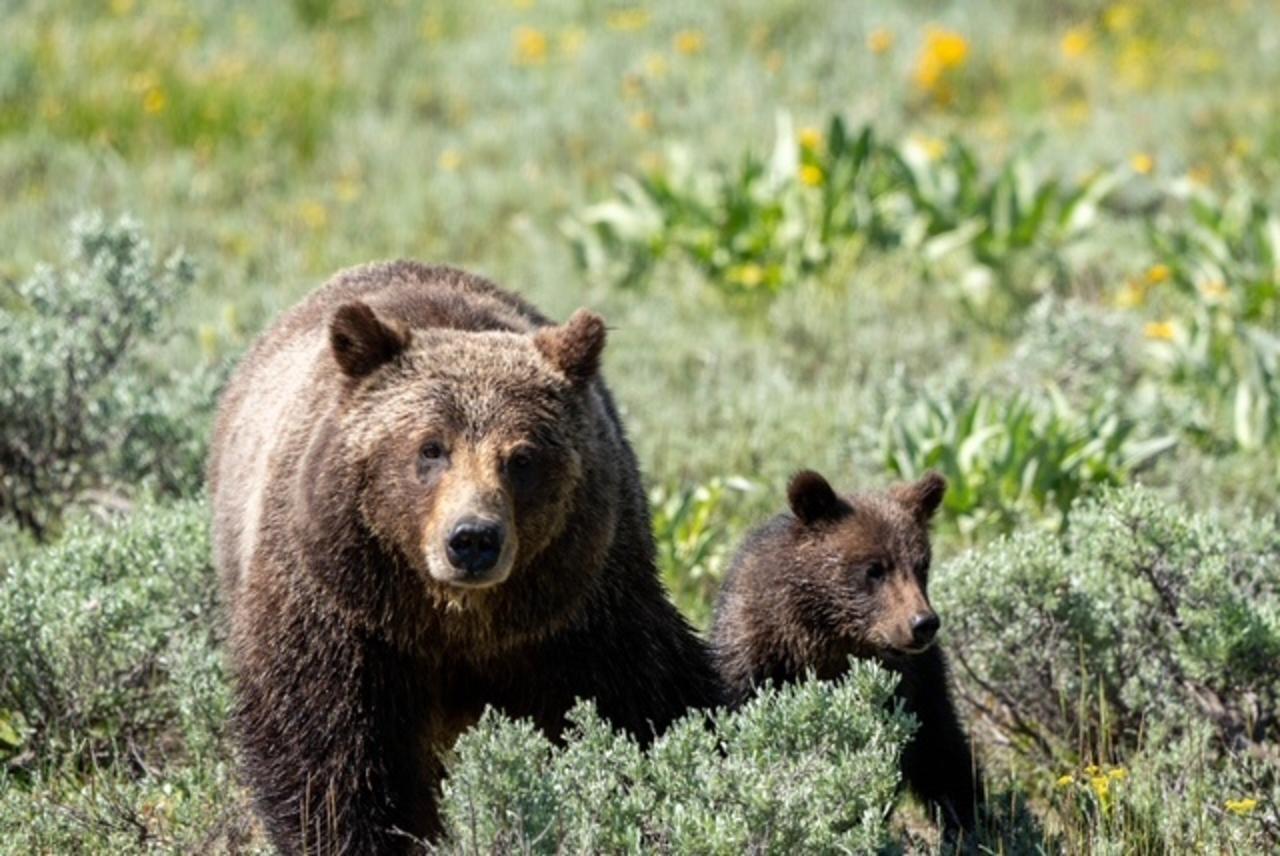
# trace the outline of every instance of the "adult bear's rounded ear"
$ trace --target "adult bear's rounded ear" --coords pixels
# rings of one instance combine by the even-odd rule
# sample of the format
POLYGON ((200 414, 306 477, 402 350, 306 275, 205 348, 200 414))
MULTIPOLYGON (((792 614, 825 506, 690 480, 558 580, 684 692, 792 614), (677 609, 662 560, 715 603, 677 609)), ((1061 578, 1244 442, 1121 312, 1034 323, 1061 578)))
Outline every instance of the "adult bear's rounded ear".
POLYGON ((946 479, 937 471, 928 471, 917 481, 895 486, 892 490, 893 497, 907 508, 919 522, 928 522, 939 508, 947 488, 946 479))
POLYGON ((546 359, 575 385, 585 384, 599 373, 601 357, 606 338, 606 328, 603 318, 587 309, 579 309, 562 325, 541 328, 534 335, 534 344, 546 359))
POLYGON ((329 326, 330 349, 339 367, 350 378, 362 378, 397 356, 408 346, 410 339, 409 329, 397 321, 380 318, 365 302, 353 301, 344 304, 335 311, 329 326))
POLYGON ((795 474, 790 480, 787 492, 790 508, 797 518, 806 525, 826 520, 836 519, 850 510, 848 504, 841 499, 822 475, 813 470, 804 470, 795 474))

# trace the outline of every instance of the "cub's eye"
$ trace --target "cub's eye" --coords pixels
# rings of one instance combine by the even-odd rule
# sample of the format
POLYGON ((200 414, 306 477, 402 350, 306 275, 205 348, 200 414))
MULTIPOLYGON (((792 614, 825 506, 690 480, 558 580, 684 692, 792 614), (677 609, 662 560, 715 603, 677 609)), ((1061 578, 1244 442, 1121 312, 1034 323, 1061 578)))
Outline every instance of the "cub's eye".
POLYGON ((429 441, 420 448, 419 455, 420 460, 426 463, 434 463, 442 460, 445 456, 445 451, 443 445, 436 441, 429 441))
POLYGON ((866 568, 866 577, 870 580, 879 580, 885 577, 887 573, 887 568, 884 563, 877 562, 869 564, 866 568))

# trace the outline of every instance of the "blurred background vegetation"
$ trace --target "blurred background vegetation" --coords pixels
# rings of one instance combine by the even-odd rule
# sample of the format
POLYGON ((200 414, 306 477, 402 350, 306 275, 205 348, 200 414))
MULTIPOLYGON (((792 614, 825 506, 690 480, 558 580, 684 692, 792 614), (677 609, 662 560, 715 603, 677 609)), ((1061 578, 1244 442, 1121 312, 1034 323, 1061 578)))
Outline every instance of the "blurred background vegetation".
MULTIPOLYGON (((604 312, 612 328, 605 366, 651 486, 661 570, 682 609, 703 626, 732 547, 749 526, 780 507, 786 475, 806 465, 853 489, 940 469, 952 483, 937 534, 936 597, 962 698, 1006 803, 983 842, 993 852, 1250 852, 1279 846, 1280 601, 1275 584, 1280 446, 1280 2, 750 1, 740 3, 296 0, 278 3, 16 0, 0 15, 0 691, 0 827, 22 831, 0 845, 18 852, 258 849, 262 842, 234 791, 200 473, 215 392, 235 358, 271 317, 344 265, 406 255, 484 272, 561 318, 581 304, 604 312)), ((878 843, 927 852, 937 844, 909 811, 878 843)))

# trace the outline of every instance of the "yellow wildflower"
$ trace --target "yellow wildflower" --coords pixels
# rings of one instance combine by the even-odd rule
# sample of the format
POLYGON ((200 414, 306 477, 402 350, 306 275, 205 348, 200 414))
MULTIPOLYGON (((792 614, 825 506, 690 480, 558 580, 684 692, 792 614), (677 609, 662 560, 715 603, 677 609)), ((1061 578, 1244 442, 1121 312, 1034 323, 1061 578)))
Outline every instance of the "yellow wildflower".
POLYGON ((1146 289, 1142 282, 1129 278, 1116 296, 1116 304, 1121 308, 1132 308, 1142 304, 1146 298, 1146 289))
POLYGON ((674 47, 677 52, 684 55, 692 55, 700 53, 705 48, 705 36, 701 30, 687 29, 676 33, 673 40, 674 47))
POLYGON ((607 19, 608 27, 616 31, 635 31, 647 27, 651 16, 647 10, 640 8, 630 8, 612 12, 607 19))
POLYGON ((1223 281, 1215 279, 1202 282, 1199 284, 1198 289, 1202 296, 1211 301, 1218 301, 1223 299, 1229 294, 1229 289, 1223 281))
POLYGON ((1171 277, 1171 270, 1167 264, 1161 263, 1157 263, 1149 268, 1144 276, 1148 284, 1157 284, 1165 282, 1171 277))
POLYGON ((820 186, 824 178, 823 172, 820 167, 812 164, 807 164, 800 167, 799 175, 801 182, 808 186, 813 187, 820 186))
POLYGON ((574 59, 579 55, 585 43, 587 34, 584 28, 578 27, 570 27, 563 30, 559 36, 559 49, 561 54, 567 58, 574 59))
POLYGON ((764 281, 764 270, 758 263, 750 262, 731 267, 727 272, 727 277, 730 281, 753 289, 764 281))
POLYGON ((514 37, 514 60, 517 65, 528 66, 540 65, 545 62, 548 52, 548 41, 546 35, 536 28, 521 26, 516 29, 514 37))
POLYGON ((435 43, 441 40, 444 35, 444 26, 442 18, 437 13, 429 13, 423 17, 420 29, 420 34, 423 40, 429 43, 435 43))
POLYGON ((1229 147, 1230 154, 1243 157, 1251 153, 1255 147, 1252 139, 1246 136, 1235 136, 1230 140, 1229 147))
POLYGON ((1100 769, 1097 765, 1093 764, 1089 764, 1084 770, 1085 774, 1091 777, 1098 775, 1100 771, 1100 769))
POLYGON ((167 96, 164 90, 157 86, 148 90, 143 99, 143 108, 146 113, 154 115, 163 112, 166 108, 168 100, 167 96))
POLYGON ((442 151, 437 162, 440 169, 447 172, 454 172, 462 165, 462 155, 455 149, 449 148, 442 151))
POLYGON ((1074 784, 1075 780, 1074 776, 1069 773, 1061 776, 1057 778, 1055 785, 1060 788, 1066 787, 1074 784))
POLYGON ((811 127, 804 127, 798 133, 797 137, 800 147, 808 151, 814 151, 818 150, 822 147, 824 140, 822 133, 817 128, 811 127))
POLYGON ((1090 786, 1099 800, 1105 804, 1109 797, 1110 779, 1104 775, 1097 775, 1090 778, 1090 786))
POLYGON ((1068 29, 1064 34, 1060 42, 1060 51, 1063 57, 1070 59, 1077 59, 1086 54, 1091 46, 1093 38, 1092 29, 1087 25, 1079 25, 1068 29))
POLYGON ((1241 816, 1248 814, 1255 810, 1258 804, 1258 800, 1254 798, 1244 798, 1235 800, 1227 800, 1224 807, 1230 812, 1236 815, 1241 816))
POLYGON ((327 208, 320 202, 313 200, 303 202, 299 209, 299 215, 306 226, 314 230, 319 230, 325 227, 328 221, 328 215, 327 208))
POLYGON ((343 202, 350 202, 359 197, 362 191, 362 186, 359 179, 351 176, 340 177, 336 185, 336 194, 339 200, 343 202))
POLYGON ((117 16, 124 16, 129 14, 134 8, 134 0, 112 0, 110 5, 112 13, 117 16))
POLYGON ((1103 21, 1107 29, 1113 32, 1121 32, 1131 29, 1136 19, 1137 11, 1131 3, 1115 3, 1103 13, 1103 21))
POLYGON ((1144 335, 1150 339, 1160 341, 1172 341, 1175 337, 1177 332, 1177 328, 1173 321, 1148 322, 1144 327, 1144 335))
POLYGON ((1130 159, 1130 165, 1134 172, 1143 175, 1151 174, 1155 167, 1155 160, 1149 153, 1139 152, 1132 155, 1130 159))
POLYGON ((943 29, 937 28, 930 31, 927 37, 927 45, 930 51, 945 68, 959 67, 965 63, 968 55, 969 46, 967 40, 958 33, 943 29))
POLYGON ((1127 779, 1128 775, 1127 769, 1123 767, 1117 767, 1108 772, 1108 777, 1113 780, 1120 781, 1127 779))
POLYGON ((867 46, 872 53, 879 55, 889 52, 894 46, 896 39, 895 34, 890 30, 883 28, 876 28, 868 35, 867 46))
POLYGON ((666 59, 662 54, 656 53, 649 53, 644 59, 643 63, 646 74, 651 78, 656 79, 660 79, 664 77, 668 70, 668 63, 666 59))
POLYGON ((913 77, 918 87, 934 96, 938 101, 949 101, 951 94, 946 82, 950 72, 963 66, 967 61, 969 45, 966 39, 958 33, 938 27, 930 27, 926 33, 925 42, 919 55, 913 77))
POLYGON ((647 131, 652 130, 655 124, 655 120, 653 115, 650 111, 642 110, 631 114, 628 119, 630 125, 635 129, 641 131, 647 131))
POLYGON ((908 145, 919 151, 929 161, 938 161, 946 152, 947 146, 945 141, 935 137, 913 136, 908 139, 908 145))

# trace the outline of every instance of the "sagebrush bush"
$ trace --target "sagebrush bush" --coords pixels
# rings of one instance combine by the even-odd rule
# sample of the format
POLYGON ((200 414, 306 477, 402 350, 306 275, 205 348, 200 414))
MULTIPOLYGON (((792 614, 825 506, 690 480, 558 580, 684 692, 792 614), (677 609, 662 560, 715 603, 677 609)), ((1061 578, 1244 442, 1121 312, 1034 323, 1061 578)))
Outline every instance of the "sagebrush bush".
POLYGON ((1144 732, 1158 726, 1175 730, 1199 718, 1214 724, 1222 749, 1239 750, 1280 739, 1280 614, 1280 539, 1274 521, 1242 521, 1231 527, 1165 502, 1144 489, 1111 491, 1076 508, 1063 538, 1041 531, 1025 532, 954 560, 938 576, 934 594, 948 617, 948 641, 965 699, 987 727, 1048 759, 1083 758, 1101 751, 1121 751, 1139 746, 1144 732))
POLYGON ((769 688, 735 714, 715 713, 711 727, 699 713, 684 718, 644 752, 631 738, 611 730, 588 703, 575 707, 563 747, 554 745, 528 722, 513 722, 491 712, 459 740, 444 791, 447 852, 604 853, 874 853, 888 843, 887 819, 898 783, 898 756, 913 723, 889 706, 894 679, 870 663, 858 663, 841 683, 808 682, 779 690, 769 688))
POLYGON ((55 544, 21 552, 0 569, 0 827, 14 834, 0 844, 0 852, 202 852, 249 840, 248 816, 235 779, 224 728, 231 700, 214 637, 216 588, 210 558, 207 504, 186 500, 171 507, 140 505, 129 517, 106 522, 78 518, 55 544))
POLYGON ((189 494, 200 487, 207 428, 217 382, 215 374, 198 371, 179 379, 152 370, 138 353, 148 339, 161 333, 166 309, 194 279, 190 262, 180 252, 159 263, 136 223, 126 218, 110 225, 97 215, 76 219, 65 268, 42 268, 15 286, 11 299, 0 302, 0 514, 41 537, 55 525, 64 507, 87 490, 144 486, 163 491, 189 494))
POLYGON ((125 749, 143 766, 181 746, 183 752, 201 752, 216 743, 228 701, 212 639, 216 591, 211 563, 206 504, 187 500, 169 508, 143 505, 125 519, 108 522, 76 521, 58 543, 30 553, 0 570, 0 720, 10 728, 12 740, 0 742, 0 757, 34 767, 56 760, 59 765, 85 769, 125 749))

